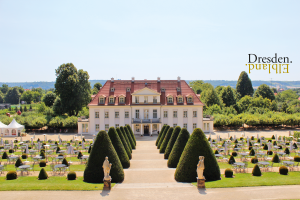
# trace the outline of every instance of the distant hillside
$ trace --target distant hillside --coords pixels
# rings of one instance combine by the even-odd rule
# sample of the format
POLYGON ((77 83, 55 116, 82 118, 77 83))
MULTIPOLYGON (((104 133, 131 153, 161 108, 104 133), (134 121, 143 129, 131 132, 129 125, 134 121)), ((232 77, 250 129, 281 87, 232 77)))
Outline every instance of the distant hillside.
MULTIPOLYGON (((47 89, 54 88, 54 86, 55 82, 0 82, 0 86, 2 86, 2 84, 6 84, 10 87, 18 86, 22 86, 25 89, 38 88, 47 89)), ((279 86, 281 88, 286 88, 284 89, 293 88, 300 88, 300 81, 272 81, 272 84, 271 81, 252 81, 253 88, 257 88, 259 85, 264 84, 275 87, 279 86)), ((228 86, 228 85, 234 88, 236 87, 236 85, 237 81, 221 80, 204 80, 205 83, 209 83, 213 85, 215 87, 219 85, 222 86, 228 86)), ((103 86, 106 81, 107 80, 90 80, 91 85, 92 87, 95 83, 100 82, 103 86)), ((191 80, 186 80, 188 84, 191 80)))

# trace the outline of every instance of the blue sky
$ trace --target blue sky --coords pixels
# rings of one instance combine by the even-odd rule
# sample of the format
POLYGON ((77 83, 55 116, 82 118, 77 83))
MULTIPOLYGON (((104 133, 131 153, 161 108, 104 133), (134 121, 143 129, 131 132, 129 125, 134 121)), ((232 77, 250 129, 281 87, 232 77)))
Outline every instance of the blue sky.
POLYGON ((133 76, 137 79, 155 79, 159 76, 163 79, 174 79, 178 76, 186 80, 236 80, 241 71, 247 71, 248 54, 253 53, 262 57, 273 57, 276 52, 280 56, 288 56, 293 62, 289 68, 290 74, 270 74, 266 71, 253 71, 250 75, 251 80, 299 80, 300 26, 300 1, 272 1, 201 1, 197 0, 193 1, 159 0, 143 1, 139 0, 79 1, 74 0, 66 1, 0 0, 0 82, 47 81, 56 81, 55 70, 61 64, 71 62, 78 68, 88 71, 91 79, 109 79, 113 77, 119 79, 129 79, 133 76))

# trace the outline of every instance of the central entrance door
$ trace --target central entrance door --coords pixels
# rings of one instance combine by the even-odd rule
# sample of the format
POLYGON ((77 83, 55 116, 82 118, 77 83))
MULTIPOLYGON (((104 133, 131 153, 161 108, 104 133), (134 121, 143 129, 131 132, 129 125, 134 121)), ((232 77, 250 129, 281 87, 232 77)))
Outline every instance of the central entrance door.
POLYGON ((144 125, 144 135, 149 136, 149 125, 144 125))

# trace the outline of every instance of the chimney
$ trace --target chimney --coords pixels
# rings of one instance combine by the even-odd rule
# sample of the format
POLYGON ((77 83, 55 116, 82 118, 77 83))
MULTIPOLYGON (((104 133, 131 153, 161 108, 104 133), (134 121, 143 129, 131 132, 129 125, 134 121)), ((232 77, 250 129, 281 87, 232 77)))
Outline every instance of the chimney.
POLYGON ((111 82, 114 82, 114 78, 111 78, 111 82))
POLYGON ((160 82, 160 77, 157 77, 157 82, 160 82))
POLYGON ((178 75, 177 79, 179 83, 180 81, 180 77, 178 75))
POLYGON ((135 80, 134 76, 133 78, 132 76, 132 82, 136 81, 135 80))

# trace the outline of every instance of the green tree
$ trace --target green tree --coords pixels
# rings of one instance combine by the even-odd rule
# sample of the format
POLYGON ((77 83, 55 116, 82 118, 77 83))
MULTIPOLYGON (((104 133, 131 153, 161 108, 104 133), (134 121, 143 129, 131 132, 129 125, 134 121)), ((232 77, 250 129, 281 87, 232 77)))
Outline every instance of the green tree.
POLYGON ((226 107, 229 107, 236 104, 236 97, 235 97, 233 89, 229 86, 225 87, 224 88, 220 93, 220 97, 221 95, 222 100, 226 107))
POLYGON ((134 140, 131 135, 127 127, 128 126, 124 126, 124 130, 126 135, 127 136, 129 141, 132 148, 132 149, 136 149, 134 140))
POLYGON ((41 94, 37 91, 33 91, 27 90, 29 91, 26 91, 22 94, 21 99, 22 101, 26 101, 29 105, 32 102, 39 102, 41 98, 41 94))
POLYGON ((130 167, 130 163, 129 158, 123 145, 120 138, 117 133, 114 127, 110 127, 108 134, 113 145, 119 157, 121 163, 123 167, 124 168, 128 168, 130 167))
POLYGON ((2 93, 6 94, 9 89, 8 85, 7 84, 3 84, 1 88, 0 89, 2 93))
POLYGON ((273 92, 268 85, 264 84, 260 85, 256 91, 255 90, 254 97, 257 97, 262 96, 263 98, 267 98, 271 100, 271 101, 274 100, 275 100, 275 96, 273 92))
POLYGON ((176 126, 169 141, 165 151, 164 158, 167 159, 168 159, 174 145, 176 141, 181 130, 180 126, 176 126))
POLYGON ((123 135, 125 139, 130 150, 130 152, 132 152, 132 148, 133 149, 131 145, 131 143, 125 131, 123 126, 120 127, 121 132, 123 135))
POLYGON ((5 102, 8 103, 14 104, 18 104, 19 102, 20 95, 19 90, 17 87, 12 87, 14 88, 9 88, 9 89, 6 94, 5 98, 5 102))
POLYGON ((239 93, 241 98, 247 95, 252 96, 253 94, 253 90, 252 83, 249 77, 248 78, 248 74, 244 71, 242 71, 237 82, 236 88, 237 92, 238 93, 239 93))
POLYGON ((110 175, 112 179, 112 182, 119 183, 117 182, 122 182, 124 179, 124 171, 122 165, 113 145, 108 135, 105 131, 100 131, 97 135, 88 160, 87 165, 84 171, 84 181, 90 183, 103 183, 103 181, 104 175, 102 166, 106 156, 107 157, 108 157, 109 162, 112 164, 110 172, 110 175))
POLYGON ((186 128, 182 128, 178 136, 170 154, 168 159, 168 163, 167 164, 169 168, 176 168, 177 166, 183 151, 190 136, 190 134, 187 130, 186 128))
POLYGON ((131 136, 133 140, 135 145, 136 145, 136 139, 132 130, 129 124, 126 125, 126 126, 128 130, 129 131, 131 136))
POLYGON ((160 149, 162 143, 163 143, 165 136, 168 131, 170 127, 171 126, 167 125, 164 130, 161 134, 162 134, 159 140, 157 147, 157 149, 160 149))
POLYGON ((164 130, 166 126, 167 125, 163 125, 163 127, 162 127, 156 140, 156 146, 157 146, 163 131, 164 131, 164 130))
POLYGON ((219 84, 215 89, 216 93, 219 95, 221 95, 222 90, 226 87, 222 86, 219 86, 219 84))
POLYGON ((219 96, 218 96, 216 92, 213 88, 211 88, 204 90, 201 94, 201 101, 207 106, 211 106, 215 104, 220 105, 221 105, 221 100, 219 96))
POLYGON ((220 180, 220 169, 215 156, 205 135, 200 128, 196 128, 191 135, 184 149, 175 172, 175 180, 179 182, 195 182, 197 175, 197 165, 199 161, 199 156, 204 156, 205 158, 204 162, 205 168, 203 174, 206 180, 207 181, 211 181, 220 180))
POLYGON ((50 91, 43 97, 43 102, 44 102, 46 106, 50 107, 53 106, 54 102, 56 98, 56 94, 50 91))
POLYGON ((87 72, 82 70, 78 70, 72 63, 66 63, 68 64, 63 64, 56 69, 56 77, 57 75, 55 86, 55 90, 56 94, 60 97, 62 106, 64 107, 66 112, 70 115, 77 115, 80 110, 89 103, 91 96, 90 98, 91 89, 89 81, 89 76, 87 72))
POLYGON ((270 108, 271 111, 277 111, 278 109, 277 103, 274 99, 271 103, 270 108))
POLYGON ((201 88, 202 84, 203 84, 205 83, 201 80, 196 80, 198 81, 193 81, 189 82, 189 86, 192 87, 192 88, 196 94, 201 94, 202 90, 201 88))
POLYGON ((4 103, 4 95, 1 91, 0 89, 0 103, 4 103))
POLYGON ((288 107, 287 103, 285 102, 282 104, 281 111, 286 112, 288 107))
POLYGON ((123 145, 130 160, 132 158, 131 151, 124 136, 123 135, 123 134, 120 129, 121 128, 116 128, 117 133, 119 137, 120 138, 123 145))
POLYGON ((95 88, 99 91, 102 86, 102 84, 98 82, 94 84, 93 88, 95 88))
POLYGON ((174 128, 172 127, 170 127, 168 131, 165 135, 165 137, 160 147, 160 151, 158 152, 162 153, 165 153, 165 148, 166 150, 169 141, 172 135, 174 128))
MULTIPOLYGON (((63 106, 60 98, 58 97, 56 97, 56 98, 53 105, 53 110, 55 115, 61 115, 66 112, 65 111, 65 110, 63 106)), ((32 109, 31 107, 30 109, 32 109)))

